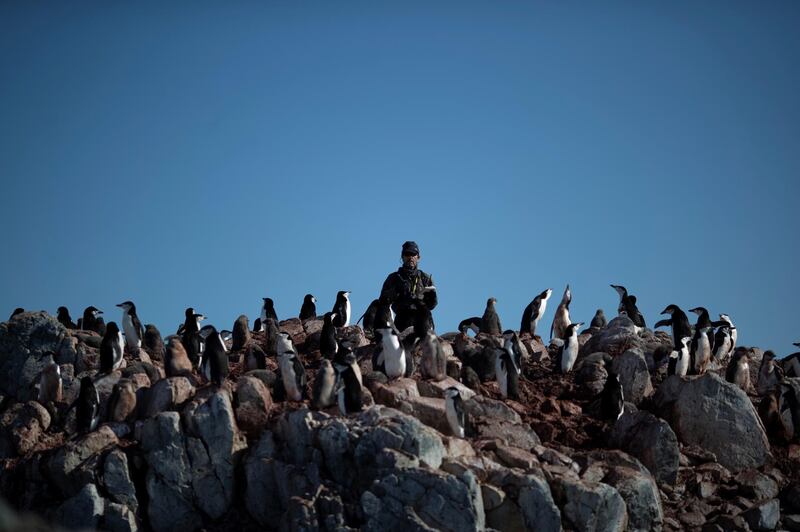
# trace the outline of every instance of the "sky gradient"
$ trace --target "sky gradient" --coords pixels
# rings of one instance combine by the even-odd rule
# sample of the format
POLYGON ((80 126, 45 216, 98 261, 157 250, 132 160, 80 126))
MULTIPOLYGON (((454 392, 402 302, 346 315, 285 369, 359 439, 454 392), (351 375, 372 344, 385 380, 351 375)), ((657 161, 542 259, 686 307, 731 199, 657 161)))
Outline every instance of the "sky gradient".
POLYGON ((728 313, 739 328, 739 345, 755 345, 787 355, 800 338, 797 322, 800 162, 800 6, 797 2, 611 3, 601 5, 467 2, 437 3, 228 2, 224 3, 13 2, 0 3, 0 223, 5 229, 0 275, 0 319, 17 307, 50 310, 66 304, 76 320, 85 306, 96 305, 118 321, 117 303, 133 299, 143 323, 154 323, 167 335, 178 326, 188 305, 205 314, 219 328, 230 328, 239 313, 256 319, 262 296, 273 297, 280 319, 298 315, 304 293, 316 294, 320 312, 332 307, 337 290, 350 289, 356 318, 398 266, 401 242, 416 239, 422 251, 421 268, 432 274, 441 300, 434 314, 439 333, 454 329, 464 317, 482 314, 487 297, 495 296, 503 326, 517 328, 523 308, 541 289, 554 288, 553 302, 543 320, 547 330, 565 284, 572 285, 572 320, 588 322, 598 307, 613 315, 619 299, 609 283, 627 285, 651 326, 667 303, 728 313))

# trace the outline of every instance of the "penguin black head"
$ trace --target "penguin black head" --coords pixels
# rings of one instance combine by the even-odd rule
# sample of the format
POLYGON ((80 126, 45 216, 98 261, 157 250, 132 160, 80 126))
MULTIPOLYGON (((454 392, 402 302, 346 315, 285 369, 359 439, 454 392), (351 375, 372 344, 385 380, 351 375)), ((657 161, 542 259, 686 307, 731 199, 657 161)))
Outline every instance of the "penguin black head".
POLYGON ((454 398, 461 395, 457 387, 453 386, 450 387, 449 387, 444 391, 445 397, 450 398, 454 398))
POLYGON ((774 359, 775 357, 774 351, 768 350, 763 353, 763 358, 766 359, 774 359))
POLYGON ((81 378, 80 385, 81 390, 90 390, 94 388, 94 384, 91 377, 87 376, 85 376, 81 378))
POLYGON ((577 322, 569 325, 566 329, 564 334, 565 338, 570 336, 574 333, 577 334, 578 330, 583 324, 583 322, 577 322))
POLYGON ((117 306, 130 313, 135 313, 135 306, 133 302, 130 301, 126 301, 122 303, 115 306, 117 306))
POLYGON ((23 313, 25 312, 23 308, 19 307, 12 312, 12 313, 9 319, 11 319, 18 315, 23 313))
POLYGON ((112 321, 110 321, 106 326, 106 336, 111 337, 117 335, 120 331, 116 322, 112 321))
POLYGON ((690 336, 686 336, 681 338, 681 342, 684 347, 686 347, 689 343, 691 341, 691 337, 690 336))
POLYGON ((795 345, 793 346, 800 347, 800 342, 796 342, 792 344, 795 345))
POLYGON ((628 298, 631 303, 635 305, 637 301, 637 300, 636 296, 632 295, 628 298))
POLYGON ((336 313, 332 312, 326 312, 323 317, 323 323, 326 325, 331 325, 332 321, 336 317, 336 313))
POLYGON ((703 307, 695 307, 697 308, 690 309, 689 312, 692 312, 698 315, 706 314, 709 312, 703 307))
POLYGON ((185 315, 187 319, 193 319, 195 314, 194 309, 191 307, 190 307, 185 310, 185 315))
POLYGON ((493 307, 496 303, 497 302, 496 298, 492 297, 490 297, 487 301, 487 307, 493 307))
POLYGON ((316 303, 316 298, 311 294, 306 294, 304 297, 304 303, 316 303))
POLYGON ((549 299, 551 296, 553 291, 550 287, 540 293, 539 296, 542 299, 549 299))
POLYGON ((603 309, 597 309, 596 311, 596 315, 601 316, 605 315, 603 309))
POLYGON ((264 302, 264 308, 272 308, 274 307, 274 303, 272 299, 268 297, 264 297, 266 298, 262 298, 264 302))
POLYGON ((670 304, 660 313, 661 315, 668 314, 672 315, 675 312, 681 310, 678 306, 674 304, 670 304))
POLYGON ((207 325, 203 327, 202 327, 199 332, 200 336, 205 339, 212 335, 217 333, 217 332, 216 328, 212 325, 207 325))
POLYGON ((349 291, 341 291, 337 292, 337 300, 346 299, 348 299, 348 297, 351 292, 349 291))
POLYGON ((93 306, 90 306, 85 309, 84 314, 91 313, 92 316, 96 318, 97 317, 102 314, 104 312, 100 310, 93 306))
POLYGON ((69 318, 69 312, 66 306, 59 306, 57 310, 57 314, 59 318, 69 318))

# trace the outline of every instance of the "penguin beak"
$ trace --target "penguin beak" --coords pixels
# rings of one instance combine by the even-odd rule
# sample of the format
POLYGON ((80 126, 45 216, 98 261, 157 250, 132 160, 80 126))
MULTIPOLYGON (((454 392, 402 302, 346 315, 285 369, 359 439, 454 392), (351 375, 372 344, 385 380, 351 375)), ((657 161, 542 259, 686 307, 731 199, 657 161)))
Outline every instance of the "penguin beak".
POLYGON ((665 308, 660 314, 661 315, 667 314, 669 313, 668 309, 665 308))

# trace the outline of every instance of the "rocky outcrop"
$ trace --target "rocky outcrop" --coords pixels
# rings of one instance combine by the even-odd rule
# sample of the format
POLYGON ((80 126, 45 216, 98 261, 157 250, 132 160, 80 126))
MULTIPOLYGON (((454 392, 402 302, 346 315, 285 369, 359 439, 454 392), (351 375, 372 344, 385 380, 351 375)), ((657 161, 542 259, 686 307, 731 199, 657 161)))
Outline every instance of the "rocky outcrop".
POLYGON ((622 449, 640 460, 659 483, 674 484, 677 478, 680 456, 678 440, 668 423, 647 412, 639 411, 631 413, 626 411, 614 425, 609 435, 609 443, 611 447, 622 449))

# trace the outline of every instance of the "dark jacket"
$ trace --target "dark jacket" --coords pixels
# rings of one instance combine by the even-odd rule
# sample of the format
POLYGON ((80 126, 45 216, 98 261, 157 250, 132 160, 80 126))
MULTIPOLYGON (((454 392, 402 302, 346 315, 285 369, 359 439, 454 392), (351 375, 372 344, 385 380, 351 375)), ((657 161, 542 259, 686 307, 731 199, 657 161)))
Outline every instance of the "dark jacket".
POLYGON ((437 294, 435 290, 424 292, 424 288, 434 286, 431 276, 418 269, 412 269, 402 266, 397 271, 390 274, 384 282, 381 292, 381 300, 389 301, 396 315, 395 320, 396 326, 400 330, 412 325, 415 312, 423 304, 430 310, 434 309, 438 303, 437 294))

